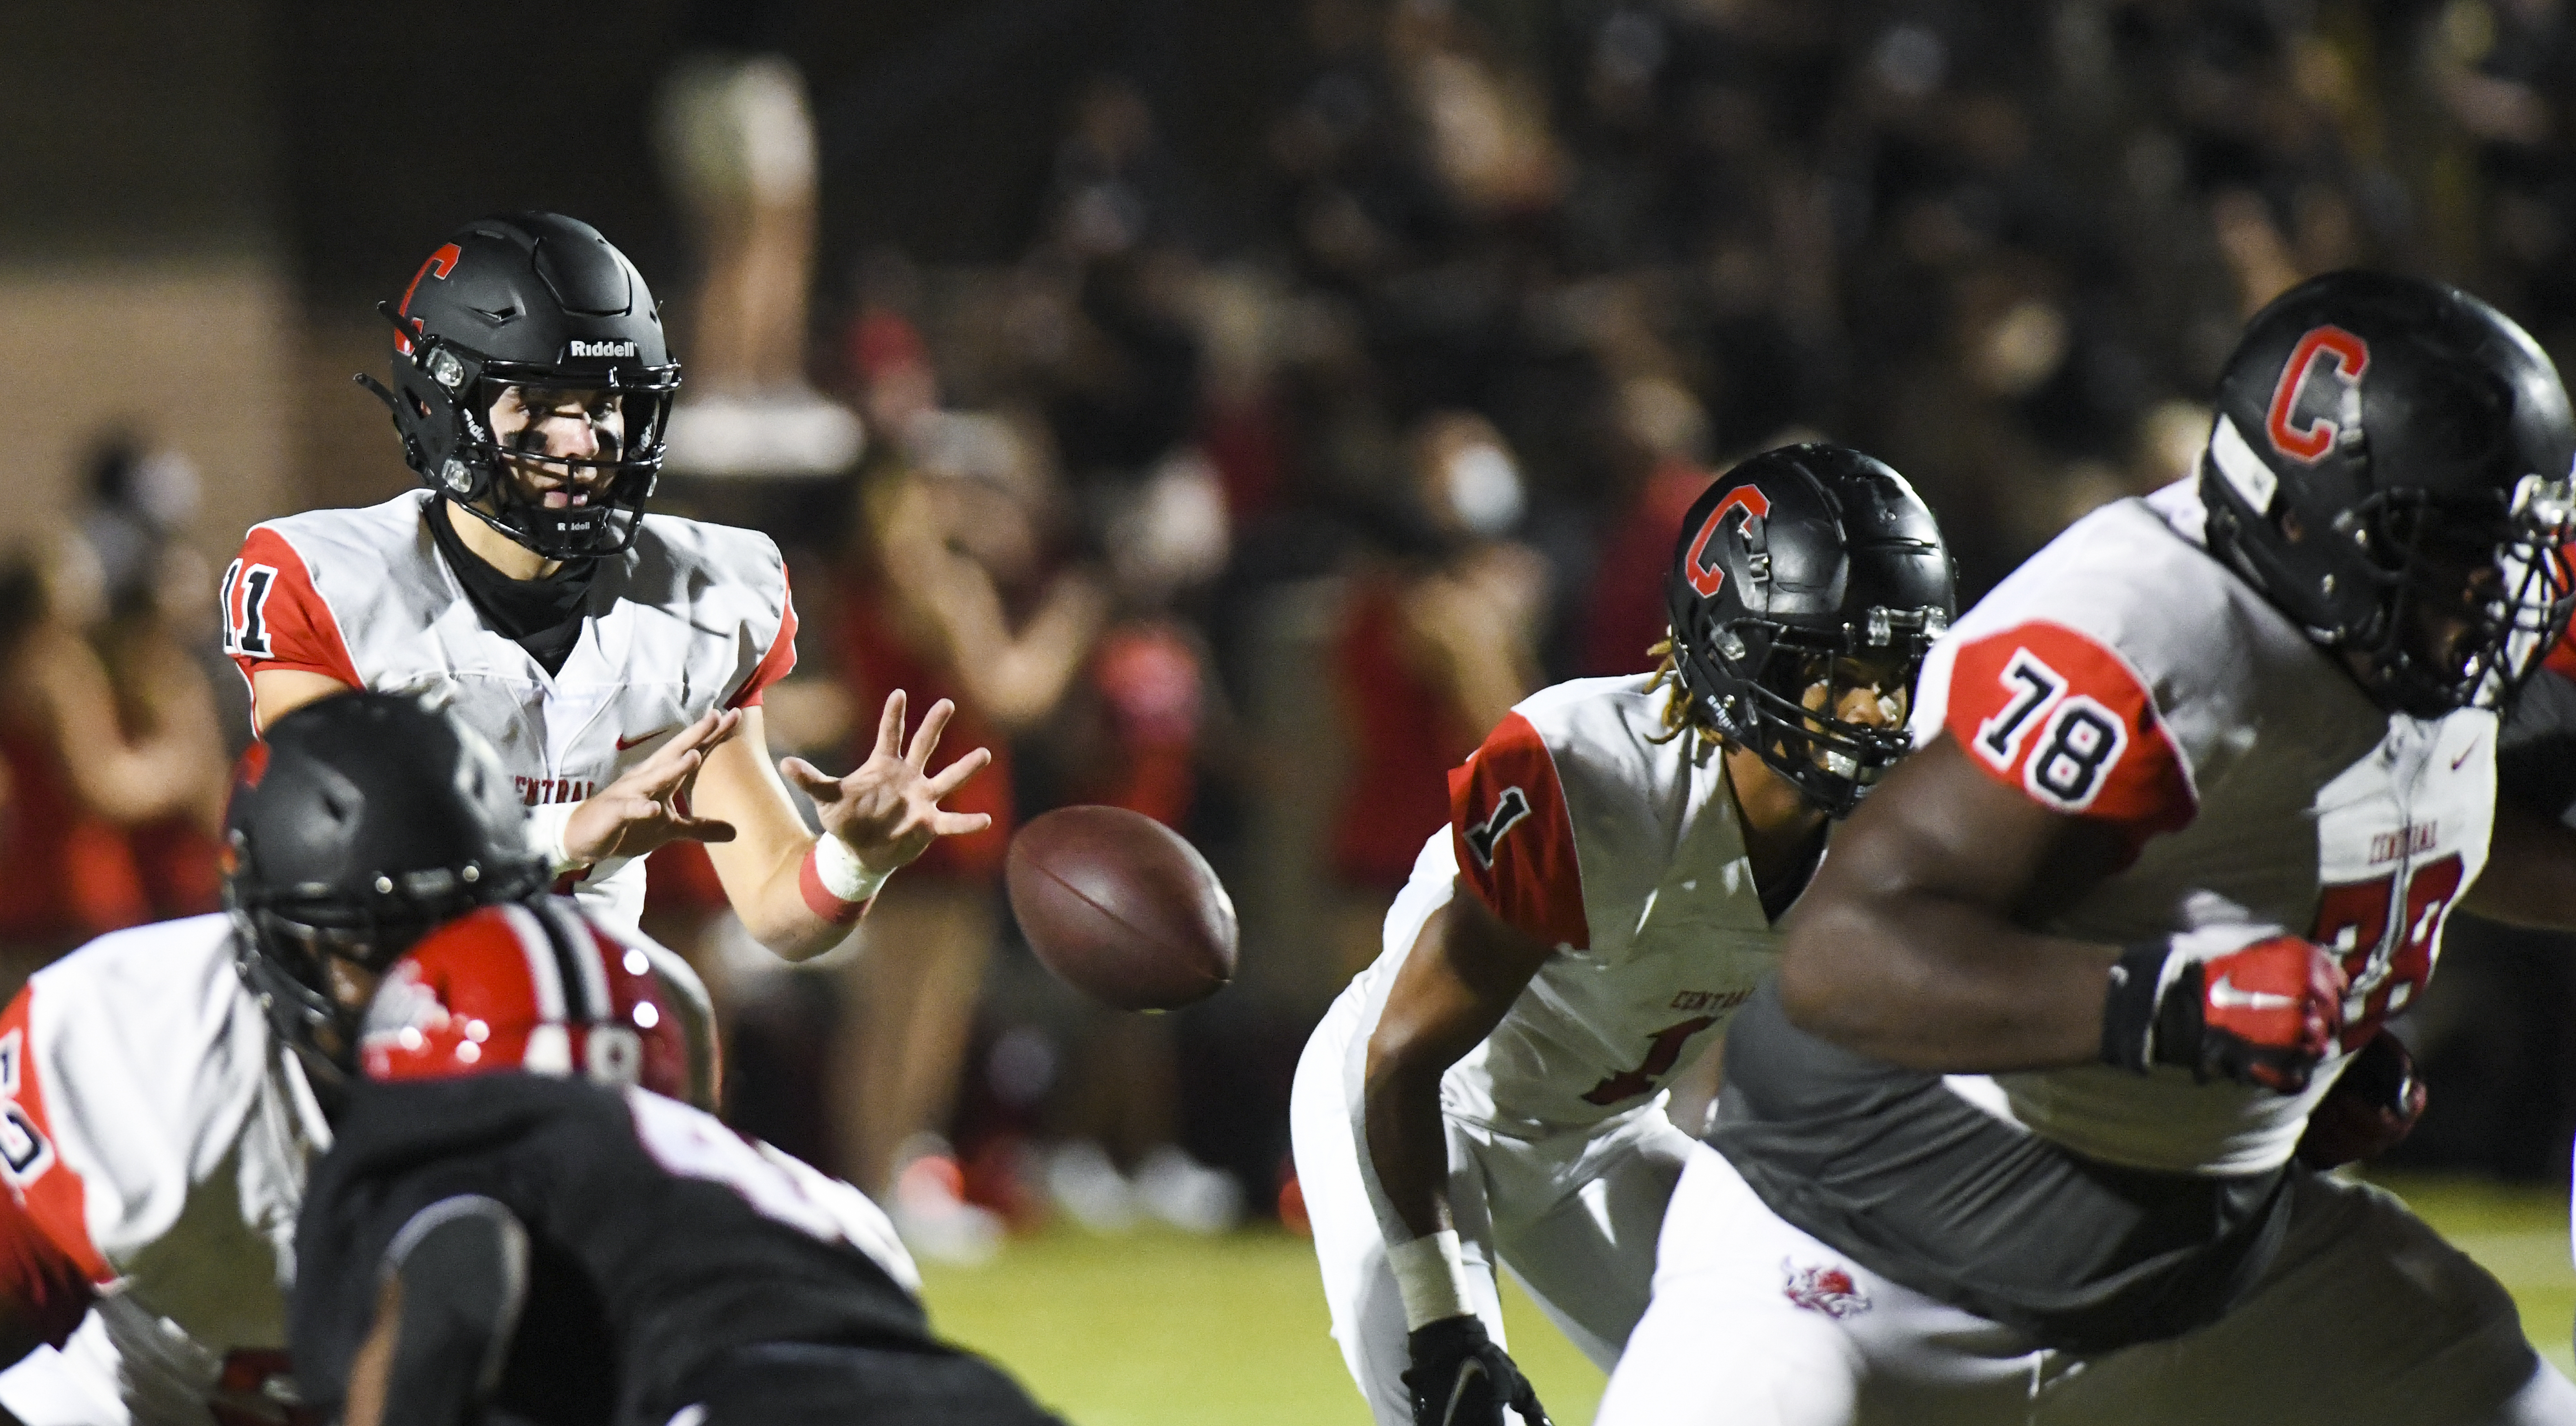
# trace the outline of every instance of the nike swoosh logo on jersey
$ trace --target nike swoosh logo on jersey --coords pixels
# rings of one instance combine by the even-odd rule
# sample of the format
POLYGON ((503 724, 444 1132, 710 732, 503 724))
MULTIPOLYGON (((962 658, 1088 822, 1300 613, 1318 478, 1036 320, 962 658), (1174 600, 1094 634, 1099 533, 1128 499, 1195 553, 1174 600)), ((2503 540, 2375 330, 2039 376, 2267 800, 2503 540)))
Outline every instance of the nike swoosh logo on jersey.
POLYGON ((631 738, 619 738, 615 745, 617 751, 622 752, 654 739, 666 736, 678 730, 676 725, 631 738))
POLYGON ((2295 1004, 2294 998, 2284 994, 2243 990, 2234 986, 2228 977, 2223 976, 2207 990, 2209 1002, 2218 1008, 2263 1010, 2288 1008, 2295 1004))
POLYGON ((2450 766, 2452 771, 2457 771, 2477 749, 2473 747, 2466 750, 2453 760, 2450 766))

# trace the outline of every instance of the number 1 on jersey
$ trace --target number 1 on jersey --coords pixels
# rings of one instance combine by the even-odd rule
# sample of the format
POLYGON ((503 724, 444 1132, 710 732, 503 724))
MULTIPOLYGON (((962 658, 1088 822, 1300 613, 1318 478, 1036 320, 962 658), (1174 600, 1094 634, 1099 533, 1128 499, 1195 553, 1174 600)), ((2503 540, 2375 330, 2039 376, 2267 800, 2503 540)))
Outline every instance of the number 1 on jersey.
POLYGON ((1715 1017, 1704 1015, 1663 1028, 1651 1037, 1648 1051, 1637 1067, 1606 1078, 1581 1097, 1588 1103, 1606 1106, 1650 1092, 1657 1080, 1674 1069, 1684 1045, 1691 1037, 1715 1024, 1715 1017))

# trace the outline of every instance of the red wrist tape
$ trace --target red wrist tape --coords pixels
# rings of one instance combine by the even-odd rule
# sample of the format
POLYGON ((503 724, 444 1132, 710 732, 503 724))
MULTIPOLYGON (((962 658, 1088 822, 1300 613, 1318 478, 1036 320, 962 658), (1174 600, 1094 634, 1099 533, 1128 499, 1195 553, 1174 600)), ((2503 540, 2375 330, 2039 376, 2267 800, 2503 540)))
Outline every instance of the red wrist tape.
POLYGON ((863 915, 870 898, 854 901, 842 899, 823 883, 818 867, 816 850, 810 847, 799 866, 799 888, 806 905, 818 918, 835 925, 855 924, 863 915))

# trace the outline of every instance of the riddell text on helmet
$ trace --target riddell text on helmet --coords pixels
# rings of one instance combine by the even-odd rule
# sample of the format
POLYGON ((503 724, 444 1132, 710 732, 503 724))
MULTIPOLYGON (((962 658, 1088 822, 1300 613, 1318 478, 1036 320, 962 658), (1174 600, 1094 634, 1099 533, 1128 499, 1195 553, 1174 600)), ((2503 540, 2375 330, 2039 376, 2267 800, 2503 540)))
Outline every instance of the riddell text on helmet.
POLYGON ((567 344, 565 358, 631 358, 637 355, 637 344, 630 340, 588 341, 574 338, 567 344))

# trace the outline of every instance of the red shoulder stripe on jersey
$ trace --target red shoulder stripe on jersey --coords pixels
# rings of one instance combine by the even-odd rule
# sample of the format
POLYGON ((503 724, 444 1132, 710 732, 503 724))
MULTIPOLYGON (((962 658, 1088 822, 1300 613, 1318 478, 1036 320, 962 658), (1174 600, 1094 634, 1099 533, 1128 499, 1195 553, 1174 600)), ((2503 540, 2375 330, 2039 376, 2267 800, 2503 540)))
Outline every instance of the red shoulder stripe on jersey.
POLYGON ((1575 838, 1554 761, 1536 729, 1520 713, 1509 713, 1467 762, 1449 773, 1453 845, 1462 879, 1504 922, 1548 944, 1587 948, 1589 940, 1575 838))
POLYGON ((2542 666, 2549 671, 2570 679, 2576 679, 2576 624, 2572 624, 2566 634, 2550 649, 2542 666))
POLYGON ((761 703, 766 688, 791 672, 797 661, 794 640, 798 625, 792 599, 792 586, 786 584, 786 571, 782 564, 782 604, 780 624, 767 650, 742 687, 726 705, 732 708, 756 706, 761 703))
POLYGON ((2046 621, 2034 621, 1964 643, 1956 653, 1946 706, 1946 728, 1979 767, 2053 811, 2109 821, 2142 837, 2181 828, 2196 816, 2197 797, 2186 762, 2164 725, 2145 682, 2118 653, 2072 628, 2046 621))
POLYGON ((318 673, 354 688, 364 687, 332 610, 317 590, 300 552, 272 527, 262 526, 252 529, 239 556, 225 573, 220 591, 224 650, 248 677, 262 670, 285 669, 318 673))
MULTIPOLYGON (((56 1152, 29 1019, 34 986, 22 989, 0 1015, 0 1180, 5 1180, 17 1213, 39 1230, 54 1252, 93 1282, 105 1283, 115 1276, 91 1239, 86 1218, 84 1186, 77 1172, 61 1163, 56 1152)), ((42 1248, 12 1249, 13 1255, 44 1256, 42 1248)))

